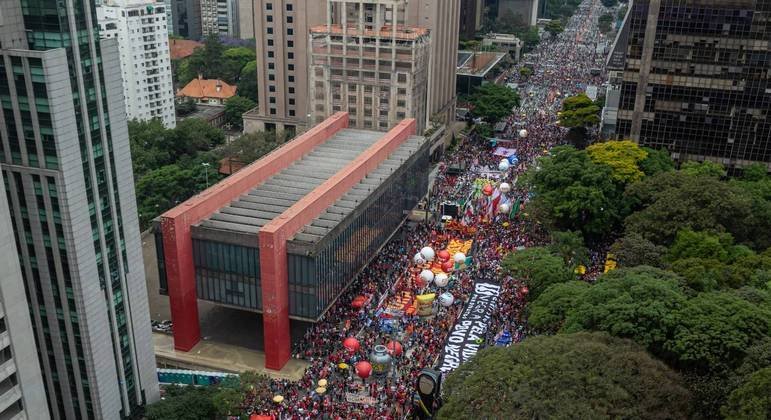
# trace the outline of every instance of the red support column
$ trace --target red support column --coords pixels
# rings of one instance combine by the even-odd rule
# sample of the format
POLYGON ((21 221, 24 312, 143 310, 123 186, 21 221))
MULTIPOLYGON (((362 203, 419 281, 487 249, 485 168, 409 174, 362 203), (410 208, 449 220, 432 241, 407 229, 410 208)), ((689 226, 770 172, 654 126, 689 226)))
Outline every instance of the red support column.
POLYGON ((372 171, 416 131, 416 123, 414 119, 404 120, 347 165, 259 230, 260 258, 260 280, 262 296, 265 362, 266 368, 280 370, 290 358, 291 352, 286 241, 306 224, 311 221, 372 171))
POLYGON ((174 348, 178 350, 189 351, 200 341, 200 327, 198 315, 196 286, 192 250, 192 242, 190 238, 190 224, 182 223, 182 218, 164 218, 161 221, 163 237, 164 254, 171 314, 173 325, 174 348))

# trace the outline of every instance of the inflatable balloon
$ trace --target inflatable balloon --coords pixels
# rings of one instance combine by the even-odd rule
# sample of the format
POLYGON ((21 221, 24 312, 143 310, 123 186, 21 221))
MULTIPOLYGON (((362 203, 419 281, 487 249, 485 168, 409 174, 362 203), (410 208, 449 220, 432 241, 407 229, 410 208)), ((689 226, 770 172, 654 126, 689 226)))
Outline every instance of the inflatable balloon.
POLYGON ((446 292, 439 296, 439 302, 442 306, 447 307, 451 306, 454 301, 454 297, 450 292, 446 292))
POLYGON ((510 168, 510 164, 508 160, 507 159, 503 159, 499 162, 498 169, 501 171, 506 171, 510 168))
POLYGON ((434 250, 430 247, 425 247, 421 249, 420 253, 426 261, 433 261, 436 255, 434 250))
POLYGON ((466 256, 464 253, 460 252, 459 252, 455 254, 453 260, 457 263, 461 263, 465 262, 466 256))
POLYGON ((402 355, 403 351, 403 347, 401 343, 397 341, 391 340, 386 345, 389 354, 394 355, 392 356, 398 357, 402 355))
POLYGON ((365 379, 369 377, 372 371, 372 367, 370 363, 366 361, 361 361, 355 364, 355 371, 358 376, 363 379, 365 379))
POLYGON ((482 192, 483 192, 484 195, 488 196, 492 195, 493 191, 493 187, 489 184, 486 184, 483 188, 482 192))
POLYGON ((343 345, 346 349, 348 352, 353 353, 359 350, 360 346, 359 341, 354 337, 348 337, 343 341, 343 345))
POLYGON ((426 282, 427 283, 428 283, 432 282, 434 278, 434 274, 432 271, 428 270, 423 270, 420 274, 420 278, 426 282))
POLYGON ((442 271, 446 272, 450 272, 453 269, 454 263, 453 261, 446 261, 441 265, 442 271))
POLYGON ((519 131, 519 135, 522 139, 523 138, 527 137, 528 133, 526 129, 522 129, 519 131))
POLYGON ((425 264, 426 260, 425 259, 421 253, 417 253, 413 258, 413 262, 418 265, 420 265, 425 264))
POLYGON ((509 157, 508 160, 511 166, 512 165, 516 165, 518 162, 517 156, 513 155, 509 157))
POLYGON ((445 261, 449 260, 450 256, 450 253, 446 250, 441 250, 437 253, 437 257, 438 257, 440 261, 445 261))
POLYGON ((434 283, 439 287, 446 287, 449 282, 449 278, 447 274, 443 273, 440 273, 436 275, 434 279, 434 283))
POLYGON ((505 182, 504 182, 499 185, 499 190, 503 193, 508 193, 511 189, 511 185, 505 182))
POLYGON ((510 210, 510 205, 506 203, 503 203, 499 205, 498 209, 500 213, 508 214, 510 210))

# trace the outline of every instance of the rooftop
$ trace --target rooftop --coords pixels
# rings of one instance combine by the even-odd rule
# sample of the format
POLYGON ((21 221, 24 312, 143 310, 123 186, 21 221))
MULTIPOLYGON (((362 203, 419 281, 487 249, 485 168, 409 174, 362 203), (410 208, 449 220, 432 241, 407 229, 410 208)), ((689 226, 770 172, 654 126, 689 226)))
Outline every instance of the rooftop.
POLYGON ((169 38, 170 56, 172 60, 185 58, 193 54, 193 53, 196 48, 203 47, 203 44, 199 42, 191 40, 169 38))
POLYGON ((495 67, 506 54, 502 52, 484 52, 458 51, 458 61, 457 74, 461 75, 477 77, 484 77, 491 69, 495 67))
POLYGON ((199 77, 198 79, 194 79, 178 92, 177 96, 181 97, 202 98, 213 98, 226 99, 236 95, 236 87, 232 86, 221 80, 217 79, 203 79, 199 77))

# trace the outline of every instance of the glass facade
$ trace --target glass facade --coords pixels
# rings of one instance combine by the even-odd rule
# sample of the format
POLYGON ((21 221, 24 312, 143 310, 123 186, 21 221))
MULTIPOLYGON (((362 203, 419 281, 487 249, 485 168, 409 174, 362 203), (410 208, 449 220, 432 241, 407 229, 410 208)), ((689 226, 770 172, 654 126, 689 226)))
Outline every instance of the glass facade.
MULTIPOLYGON (((291 317, 315 321, 344 289, 359 270, 365 266, 404 219, 404 211, 413 209, 428 189, 428 143, 387 179, 362 203, 307 253, 301 254, 288 253, 289 313, 291 317)), ((198 298, 258 311, 262 309, 260 281, 259 252, 258 248, 201 239, 193 239, 193 248, 198 298)))
POLYGON ((716 160, 727 165, 744 165, 752 161, 771 163, 771 73, 771 53, 768 42, 771 37, 771 1, 724 2, 662 0, 658 14, 655 33, 650 33, 651 24, 648 20, 650 3, 646 1, 635 1, 627 23, 629 34, 626 50, 626 62, 619 106, 617 137, 638 139, 641 145, 667 149, 679 158, 716 160), (655 36, 651 49, 645 46, 645 37, 655 36))

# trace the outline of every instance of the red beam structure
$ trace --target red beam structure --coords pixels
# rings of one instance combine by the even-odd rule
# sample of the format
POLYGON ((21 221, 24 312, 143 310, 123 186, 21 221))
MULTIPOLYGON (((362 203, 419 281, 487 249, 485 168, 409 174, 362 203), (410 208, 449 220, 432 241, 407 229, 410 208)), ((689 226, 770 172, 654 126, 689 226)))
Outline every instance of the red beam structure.
POLYGON ((400 123, 338 172, 260 229, 259 233, 260 259, 260 278, 262 295, 265 357, 266 368, 280 370, 289 359, 291 352, 286 241, 336 201, 372 171, 403 143, 416 132, 416 121, 408 118, 400 123))
POLYGON ((189 351, 199 342, 200 336, 191 233, 191 227, 279 171, 284 169, 319 145, 331 138, 339 131, 348 127, 348 113, 339 112, 293 140, 220 182, 165 213, 161 217, 161 224, 166 272, 171 313, 173 324, 174 347, 178 350, 189 351))

